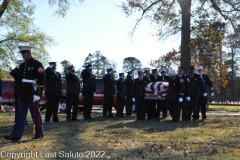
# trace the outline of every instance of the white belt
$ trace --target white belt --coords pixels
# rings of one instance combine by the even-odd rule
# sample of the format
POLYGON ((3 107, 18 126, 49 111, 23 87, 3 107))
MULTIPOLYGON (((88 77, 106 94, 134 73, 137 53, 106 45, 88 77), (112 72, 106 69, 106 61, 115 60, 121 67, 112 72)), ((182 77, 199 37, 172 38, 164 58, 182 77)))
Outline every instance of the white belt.
POLYGON ((31 83, 35 83, 35 81, 33 80, 26 79, 22 79, 22 82, 31 83))

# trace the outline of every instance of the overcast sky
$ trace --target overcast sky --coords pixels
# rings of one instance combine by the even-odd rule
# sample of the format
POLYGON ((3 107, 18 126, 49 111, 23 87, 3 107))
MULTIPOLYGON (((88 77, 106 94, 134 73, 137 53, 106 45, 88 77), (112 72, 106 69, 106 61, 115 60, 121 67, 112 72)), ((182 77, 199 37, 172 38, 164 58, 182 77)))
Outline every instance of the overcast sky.
POLYGON ((78 68, 83 65, 85 57, 90 53, 95 53, 95 51, 100 51, 106 57, 111 60, 115 60, 118 65, 118 71, 122 70, 123 59, 127 57, 136 57, 142 62, 143 67, 148 66, 148 62, 153 58, 155 59, 174 48, 178 49, 179 43, 179 39, 173 38, 163 41, 159 41, 158 38, 152 35, 154 27, 150 25, 150 21, 142 21, 141 25, 135 32, 133 38, 128 35, 132 30, 136 21, 137 15, 134 17, 127 18, 124 12, 115 5, 117 4, 121 4, 122 0, 86 0, 84 3, 80 4, 76 1, 71 7, 65 18, 59 17, 53 15, 55 8, 49 8, 48 1, 44 0, 44 1, 35 2, 37 6, 35 16, 35 24, 48 34, 53 37, 58 44, 48 50, 52 61, 58 62, 58 70, 60 70, 60 61, 67 60, 78 68))

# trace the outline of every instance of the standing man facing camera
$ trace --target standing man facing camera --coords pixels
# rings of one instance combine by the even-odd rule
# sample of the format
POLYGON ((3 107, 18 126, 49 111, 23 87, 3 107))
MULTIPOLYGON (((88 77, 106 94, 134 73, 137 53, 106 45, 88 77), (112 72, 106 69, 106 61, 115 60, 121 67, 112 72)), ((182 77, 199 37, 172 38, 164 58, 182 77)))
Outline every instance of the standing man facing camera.
POLYGON ((81 75, 83 79, 83 91, 82 89, 83 97, 83 115, 84 119, 92 119, 91 115, 93 103, 94 95, 96 91, 96 83, 94 75, 92 73, 92 67, 89 63, 81 73, 81 75))
POLYGON ((60 122, 58 118, 58 109, 61 93, 62 95, 62 84, 61 75, 60 73, 56 71, 56 62, 49 62, 49 66, 45 71, 46 78, 45 89, 45 93, 47 100, 47 106, 45 114, 45 122, 50 122, 51 116, 54 122, 60 122))
POLYGON ((18 141, 22 138, 25 122, 27 115, 28 109, 30 109, 31 114, 34 124, 34 138, 32 139, 37 139, 42 137, 44 136, 43 131, 43 127, 41 114, 40 112, 39 101, 42 96, 42 92, 44 87, 45 78, 44 73, 44 69, 42 63, 32 57, 32 53, 31 51, 32 47, 28 46, 19 46, 20 52, 25 62, 20 65, 20 81, 19 92, 19 98, 18 113, 16 122, 10 136, 4 136, 5 140, 18 141))

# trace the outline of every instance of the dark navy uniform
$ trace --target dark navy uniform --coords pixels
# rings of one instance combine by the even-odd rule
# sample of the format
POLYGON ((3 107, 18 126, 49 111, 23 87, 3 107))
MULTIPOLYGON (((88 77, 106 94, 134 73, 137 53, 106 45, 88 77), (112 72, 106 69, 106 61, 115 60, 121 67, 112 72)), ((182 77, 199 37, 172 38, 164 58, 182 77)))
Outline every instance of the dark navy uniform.
MULTIPOLYGON (((45 122, 49 122, 52 115, 53 122, 59 122, 58 115, 58 107, 59 105, 60 97, 62 94, 62 84, 61 75, 59 72, 55 71, 53 71, 49 66, 45 71, 46 78, 45 89, 45 93, 47 100, 47 106, 45 114, 45 122)), ((49 62, 50 66, 52 65, 56 65, 56 62, 49 62)))
POLYGON ((92 118, 91 115, 93 103, 94 98, 94 94, 96 91, 96 85, 95 76, 91 73, 92 71, 92 67, 93 66, 89 65, 81 72, 81 75, 83 79, 83 90, 82 88, 83 95, 83 102, 84 100, 83 107, 83 115, 84 119, 90 119, 92 118))
POLYGON ((149 82, 150 84, 149 78, 148 78, 144 76, 137 78, 134 80, 134 87, 133 92, 134 90, 135 103, 137 110, 137 120, 141 120, 141 121, 145 120, 146 107, 145 100, 144 101, 146 90, 145 92, 145 87, 146 87, 149 82))
MULTIPOLYGON (((2 99, 2 88, 1 77, 0 79, 0 85, 1 83, 0 88, 0 96, 2 99)), ((1 98, 0 100, 2 100, 1 98)))
POLYGON ((112 72, 112 69, 107 69, 108 74, 107 74, 103 77, 104 85, 104 98, 103 113, 103 117, 107 117, 107 113, 108 113, 108 117, 113 117, 112 110, 113 103, 114 97, 114 96, 116 93, 116 86, 115 81, 111 72, 112 72))
POLYGON ((72 65, 67 68, 70 70, 68 74, 66 75, 67 87, 67 108, 66 113, 67 111, 67 115, 66 119, 69 120, 77 120, 78 106, 79 99, 80 87, 80 82, 79 78, 75 75, 75 71, 73 65, 72 65), (73 109, 72 113, 71 114, 71 109, 73 109))
POLYGON ((176 75, 172 75, 175 76, 175 79, 169 78, 169 83, 167 95, 166 97, 168 109, 172 118, 172 122, 176 122, 179 121, 179 98, 182 98, 183 101, 185 89, 184 82, 184 80, 180 78, 176 75))
MULTIPOLYGON (((204 93, 206 92, 202 89, 200 89, 200 94, 198 102, 198 114, 200 109, 201 110, 202 118, 202 119, 206 119, 206 110, 207 100, 208 96, 205 96, 204 98, 203 93, 204 93)), ((212 83, 212 82, 209 77, 208 75, 203 74, 199 76, 203 79, 203 80, 206 87, 208 86, 210 88, 210 92, 213 93, 214 93, 214 89, 212 83)), ((199 114, 198 117, 199 119, 199 114)))
MULTIPOLYGON (((126 93, 126 98, 127 96, 126 101, 126 116, 131 116, 132 112, 133 101, 132 100, 133 96, 133 92, 134 82, 133 77, 129 75, 127 75, 126 80, 125 78, 126 93)), ((128 72, 128 74, 133 74, 132 73, 132 72, 128 72)))
POLYGON ((199 116, 199 114, 197 108, 198 101, 200 94, 200 87, 205 93, 205 88, 206 88, 203 81, 199 75, 194 73, 194 74, 191 75, 191 74, 186 75, 187 79, 187 80, 190 84, 190 96, 191 100, 186 103, 188 103, 187 108, 187 120, 191 120, 191 116, 193 112, 193 120, 198 120, 199 116))
POLYGON ((124 78, 124 73, 119 73, 120 78, 119 79, 116 83, 117 91, 117 110, 116 117, 124 117, 123 112, 125 104, 126 90, 126 88, 124 78))
MULTIPOLYGON (((19 76, 21 81, 19 87, 19 100, 17 120, 15 124, 12 132, 10 136, 5 136, 4 138, 8 140, 17 140, 21 139, 23 134, 25 121, 27 114, 29 108, 31 113, 31 114, 34 124, 34 131, 35 139, 39 138, 44 136, 43 131, 42 119, 41 116, 39 104, 39 100, 35 100, 35 96, 41 97, 42 95, 42 91, 44 86, 45 78, 44 73, 44 69, 42 63, 32 58, 30 58, 20 65, 20 67, 19 76)), ((24 53, 21 54, 29 54, 30 51, 25 49, 26 48, 32 48, 30 47, 22 47, 24 48, 22 51, 20 46, 20 50, 24 53)))
MULTIPOLYGON (((163 119, 167 118, 167 105, 166 101, 160 100, 162 101, 158 100, 160 101, 157 101, 157 110, 156 117, 159 118, 160 116, 161 111, 162 113, 162 115, 163 119)), ((163 76, 159 76, 157 81, 168 82, 169 82, 169 76, 165 76, 167 75, 163 76)))

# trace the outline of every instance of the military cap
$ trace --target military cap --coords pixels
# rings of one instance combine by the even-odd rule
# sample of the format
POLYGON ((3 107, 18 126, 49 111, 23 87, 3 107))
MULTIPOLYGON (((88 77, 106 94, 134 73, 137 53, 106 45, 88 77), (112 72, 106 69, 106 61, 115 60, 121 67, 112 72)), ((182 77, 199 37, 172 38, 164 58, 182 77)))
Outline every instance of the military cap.
POLYGON ((124 76, 124 73, 119 73, 119 76, 124 76))
POLYGON ((180 71, 185 71, 185 68, 180 66, 178 69, 180 71))
POLYGON ((157 72, 157 69, 152 69, 152 71, 151 69, 152 73, 157 72))
POLYGON ((113 71, 113 68, 109 68, 108 67, 107 72, 113 71))
POLYGON ((145 67, 144 69, 143 67, 144 71, 150 71, 150 68, 149 67, 145 67))
POLYGON ((136 71, 139 72, 144 72, 144 70, 140 68, 136 71))
POLYGON ((190 70, 194 70, 194 66, 192 65, 191 65, 187 68, 190 70))
POLYGON ((86 69, 90 69, 91 71, 92 67, 92 66, 93 65, 89 64, 85 66, 86 69))
POLYGON ((76 68, 71 64, 72 65, 68 66, 68 69, 71 69, 76 68))
POLYGON ((203 66, 199 66, 198 65, 197 70, 203 70, 203 66))
POLYGON ((28 46, 20 46, 18 47, 20 51, 20 53, 23 53, 27 51, 29 51, 34 47, 28 46))
POLYGON ((126 72, 129 74, 131 74, 133 72, 130 70, 126 72))
POLYGON ((57 62, 49 62, 49 65, 56 65, 57 62))
POLYGON ((176 73, 175 70, 171 70, 168 72, 169 76, 173 76, 177 74, 176 73))
POLYGON ((161 73, 165 73, 166 72, 166 68, 161 68, 160 71, 161 73))

